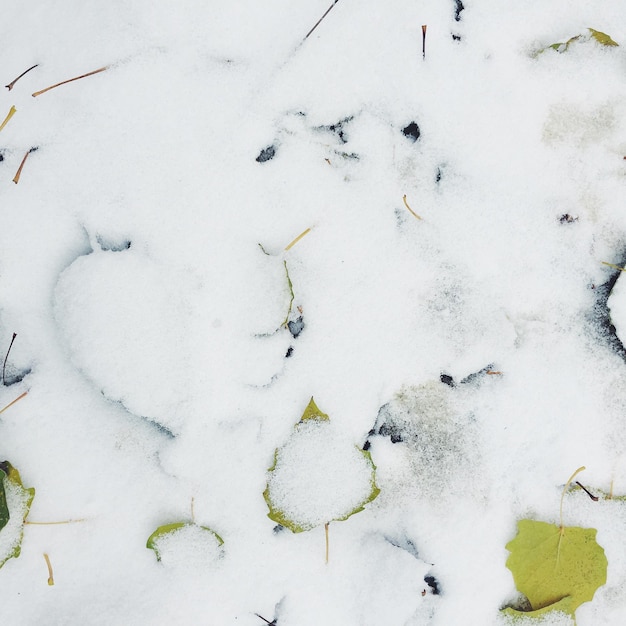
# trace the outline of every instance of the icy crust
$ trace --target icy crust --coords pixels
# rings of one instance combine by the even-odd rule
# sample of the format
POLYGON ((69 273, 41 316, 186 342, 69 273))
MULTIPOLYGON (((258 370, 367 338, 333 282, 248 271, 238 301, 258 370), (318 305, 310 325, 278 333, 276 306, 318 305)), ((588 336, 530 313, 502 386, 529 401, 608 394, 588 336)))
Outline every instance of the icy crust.
POLYGON ((310 420, 297 424, 291 437, 283 446, 277 449, 275 466, 269 474, 267 495, 277 517, 284 517, 287 522, 293 522, 288 526, 296 532, 308 530, 330 521, 346 519, 371 499, 374 491, 374 468, 368 457, 358 447, 341 435, 337 428, 328 421, 310 420))
POLYGON ((613 287, 607 303, 610 313, 611 322, 615 327, 617 335, 623 345, 626 345, 626 282, 621 275, 613 287))

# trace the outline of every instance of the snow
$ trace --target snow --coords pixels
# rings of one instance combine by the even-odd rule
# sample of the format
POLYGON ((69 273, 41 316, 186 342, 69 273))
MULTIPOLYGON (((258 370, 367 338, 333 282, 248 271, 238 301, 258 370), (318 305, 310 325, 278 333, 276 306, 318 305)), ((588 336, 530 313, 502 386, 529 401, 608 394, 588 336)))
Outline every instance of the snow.
MULTIPOLYGON (((505 561, 519 518, 558 523, 559 498, 566 478, 581 464, 588 469, 577 477, 591 490, 626 494, 624 283, 626 225, 623 206, 626 154, 625 15, 621 2, 466 0, 456 22, 454 0, 339 0, 311 36, 302 41, 332 1, 132 2, 35 3, 2 7, 2 85, 38 64, 0 97, 0 123, 13 104, 18 110, 0 133, 0 347, 16 335, 0 390, 1 407, 28 390, 28 396, 0 415, 0 452, 36 490, 29 521, 84 520, 65 525, 25 526, 21 555, 0 568, 2 624, 264 624, 257 614, 279 625, 503 625, 499 609, 519 599, 505 561), (324 564, 324 527, 296 534, 275 529, 263 497, 276 449, 286 444, 311 395, 330 416, 336 438, 354 452, 368 441, 381 493, 365 510, 330 526, 330 561, 324 564), (158 562, 145 541, 158 526, 188 520, 193 497, 197 524, 211 528, 225 540, 217 559, 193 541, 171 544, 171 559, 158 562), (610 34, 619 48, 580 40, 561 53, 542 49, 590 28, 610 34), (104 67, 108 69, 33 97, 38 89, 104 67), (50 556, 56 585, 48 586, 43 552, 50 556), (295 338, 283 322, 301 318, 304 327, 295 338), (11 182, 26 152, 33 147, 17 184, 11 182), (418 140, 402 132, 413 122, 420 128, 418 140), (427 25, 426 54, 422 59, 422 25, 427 25), (393 443, 383 425, 403 434, 393 443), (439 595, 423 580, 434 575, 439 595), (256 159, 271 146, 272 159, 256 159)), ((578 490, 565 497, 564 523, 596 528, 609 562, 607 584, 576 612, 578 626, 621 625, 626 617, 624 533, 625 507, 621 500, 593 502, 578 490)), ((350 479, 340 493, 360 491, 350 479)), ((565 623, 556 613, 545 624, 565 623)))

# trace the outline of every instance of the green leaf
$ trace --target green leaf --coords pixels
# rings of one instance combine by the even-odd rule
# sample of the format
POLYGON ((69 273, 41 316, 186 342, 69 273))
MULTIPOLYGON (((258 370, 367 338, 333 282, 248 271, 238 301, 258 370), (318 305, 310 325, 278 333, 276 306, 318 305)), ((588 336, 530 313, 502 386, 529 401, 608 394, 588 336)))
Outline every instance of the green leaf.
POLYGON ((375 481, 375 466, 369 452, 349 444, 339 452, 333 437, 335 432, 331 425, 329 416, 321 411, 312 397, 289 440, 275 451, 273 465, 269 468, 267 485, 263 495, 269 510, 268 518, 296 533, 310 530, 316 526, 334 521, 342 521, 363 510, 366 504, 374 500, 380 492, 375 481), (362 489, 362 494, 348 494, 350 504, 344 508, 333 499, 332 479, 337 478, 342 487, 354 478, 356 473, 357 487, 362 489), (338 454, 349 459, 345 479, 335 476, 333 463, 338 454), (311 476, 318 477, 322 482, 331 479, 330 485, 327 489, 317 483, 302 487, 297 481, 304 483, 311 480, 311 476), (315 452, 312 458, 309 449, 311 445, 316 445, 315 452), (314 500, 311 491, 318 492, 314 500), (299 465, 301 461, 310 465, 299 465), (293 468, 294 463, 300 466, 293 468))
POLYGON ((161 561, 161 553, 158 546, 160 540, 173 535, 179 531, 186 528, 196 528, 209 533, 216 539, 218 546, 222 546, 224 542, 222 538, 210 528, 205 526, 201 526, 194 523, 186 522, 177 522, 160 526, 151 534, 146 543, 146 547, 154 551, 158 561, 161 561))
POLYGON ((20 557, 21 549, 21 544, 23 536, 23 527, 35 495, 35 488, 24 488, 19 472, 8 461, 0 462, 1 495, 0 500, 0 532, 6 535, 0 534, 0 540, 5 539, 2 543, 2 550, 0 550, 0 568, 8 559, 20 557), (17 517, 9 514, 12 506, 14 508, 13 513, 20 513, 17 517))
POLYGON ((524 615, 541 615, 540 610, 560 610, 573 615, 576 609, 584 602, 591 601, 597 589, 606 583, 607 561, 603 548, 596 542, 596 530, 577 527, 560 527, 548 523, 526 519, 518 521, 518 535, 505 546, 510 553, 506 564, 513 574, 517 589, 527 597, 534 612, 524 615))

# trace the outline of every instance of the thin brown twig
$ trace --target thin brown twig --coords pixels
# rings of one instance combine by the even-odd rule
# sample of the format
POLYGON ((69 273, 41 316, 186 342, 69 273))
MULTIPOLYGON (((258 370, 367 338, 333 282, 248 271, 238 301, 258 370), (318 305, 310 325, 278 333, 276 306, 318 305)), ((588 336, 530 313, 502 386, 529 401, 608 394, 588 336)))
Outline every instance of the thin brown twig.
POLYGON ((20 400, 27 395, 28 392, 23 392, 22 394, 15 399, 0 410, 0 413, 2 413, 12 406, 20 400))
POLYGON ((574 483, 579 486, 593 501, 597 502, 599 499, 598 497, 594 495, 578 481, 574 483))
POLYGON ((425 60, 425 45, 426 39, 427 25, 422 25, 422 44, 423 44, 422 48, 423 56, 423 60, 425 60))
POLYGON ((14 184, 18 184, 21 174, 23 168, 28 157, 30 153, 35 151, 39 148, 33 147, 28 150, 24 156, 16 173, 13 179, 14 184))
POLYGON ((5 373, 8 357, 17 334, 14 331, 9 347, 5 356, 5 357, 2 370, 2 384, 6 383, 5 382, 5 373))
POLYGON ((106 66, 87 73, 52 85, 42 90, 36 92, 31 95, 34 97, 36 97, 50 90, 62 85, 102 72, 108 69, 108 66, 106 66))
POLYGON ((5 86, 9 91, 13 88, 16 82, 33 69, 39 65, 37 64, 36 64, 29 68, 12 81, 10 83, 5 86))
POLYGON ((319 20, 316 23, 306 35, 303 40, 303 42, 310 36, 335 6, 339 0, 334 0, 333 4, 329 7, 319 20))

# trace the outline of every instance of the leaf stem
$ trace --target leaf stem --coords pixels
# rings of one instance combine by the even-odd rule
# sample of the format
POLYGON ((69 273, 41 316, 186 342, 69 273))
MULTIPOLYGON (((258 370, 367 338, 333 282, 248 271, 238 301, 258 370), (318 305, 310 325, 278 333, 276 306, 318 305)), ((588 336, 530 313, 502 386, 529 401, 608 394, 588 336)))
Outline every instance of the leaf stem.
POLYGON ((560 504, 560 531, 562 535, 564 533, 563 514, 563 503, 565 494, 570 485, 578 474, 586 469, 586 466, 581 466, 573 473, 567 482, 562 492, 560 504))
POLYGON ((28 150, 24 156, 16 173, 13 179, 14 184, 18 184, 21 174, 22 170, 27 159, 30 153, 38 149, 37 147, 33 147, 28 150))
POLYGON ((47 581, 49 586, 53 586, 54 584, 53 572, 51 564, 49 557, 47 553, 44 553, 43 555, 46 562, 47 567, 49 576, 47 581))
POLYGON ((19 396, 0 410, 0 413, 2 413, 20 400, 27 395, 28 392, 24 392, 19 396))
POLYGON ((16 112, 16 110, 15 106, 11 106, 11 107, 3 122, 0 125, 0 132, 4 128, 9 121, 16 112))
POLYGON ((329 522, 325 523, 325 563, 328 564, 329 560, 329 522))
POLYGON ((23 523, 26 525, 62 525, 82 522, 87 521, 85 517, 81 519, 73 519, 60 521, 44 522, 40 522, 27 520, 23 523))
POLYGON ((418 215, 414 210, 412 210, 407 201, 407 197, 405 193, 403 196, 403 201, 405 206, 409 211, 411 214, 415 216, 418 220, 422 221, 423 218, 418 215))
POLYGON ((601 263, 607 266, 612 268, 623 272, 626 271, 626 268, 624 268, 608 262, 602 261, 601 263))
POLYGON ((106 66, 87 73, 64 81, 57 83, 46 88, 36 92, 31 95, 34 97, 36 97, 50 90, 62 85, 102 72, 108 69, 108 66, 106 66))
POLYGON ((285 319, 280 327, 287 326, 289 319, 289 315, 291 314, 293 303, 295 296, 293 289, 293 285, 289 275, 287 264, 286 260, 284 260, 284 264, 288 285, 290 293, 290 301, 287 313, 285 319))
POLYGON ((292 241, 285 247, 285 251, 287 251, 291 248, 297 243, 306 235, 311 231, 310 227, 306 229, 301 233, 292 241))

